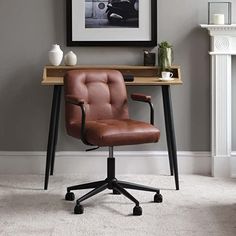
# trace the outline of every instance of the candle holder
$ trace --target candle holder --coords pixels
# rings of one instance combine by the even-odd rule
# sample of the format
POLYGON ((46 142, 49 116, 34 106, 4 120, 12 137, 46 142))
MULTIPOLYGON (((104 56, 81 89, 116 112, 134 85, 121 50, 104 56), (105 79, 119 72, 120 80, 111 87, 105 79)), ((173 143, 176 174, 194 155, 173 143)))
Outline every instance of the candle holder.
POLYGON ((232 3, 230 2, 208 2, 208 24, 211 25, 230 25, 231 23, 231 7, 232 3))

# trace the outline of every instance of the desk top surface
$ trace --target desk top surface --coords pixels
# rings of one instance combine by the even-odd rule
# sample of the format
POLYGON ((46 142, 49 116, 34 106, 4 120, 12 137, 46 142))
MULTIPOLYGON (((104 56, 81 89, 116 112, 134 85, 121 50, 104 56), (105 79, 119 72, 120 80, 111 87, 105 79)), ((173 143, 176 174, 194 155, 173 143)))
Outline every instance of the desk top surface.
POLYGON ((154 66, 144 66, 110 65, 80 65, 78 66, 45 66, 43 73, 43 79, 41 82, 42 85, 46 85, 50 86, 57 85, 63 85, 63 77, 66 72, 70 70, 83 69, 109 69, 113 69, 121 71, 121 73, 126 74, 134 74, 134 81, 130 82, 124 82, 128 86, 150 86, 173 85, 179 85, 183 84, 180 74, 180 66, 173 66, 172 68, 174 75, 173 80, 164 81, 157 77, 158 72, 158 68, 154 66))

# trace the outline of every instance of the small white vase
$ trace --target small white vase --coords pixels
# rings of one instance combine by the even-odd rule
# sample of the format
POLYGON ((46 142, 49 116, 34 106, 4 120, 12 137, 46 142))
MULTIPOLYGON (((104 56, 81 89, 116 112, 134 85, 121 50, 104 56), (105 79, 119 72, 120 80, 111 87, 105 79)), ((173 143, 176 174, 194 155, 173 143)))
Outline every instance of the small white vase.
POLYGON ((69 51, 65 56, 65 58, 64 56, 65 65, 72 66, 76 65, 77 61, 77 57, 76 54, 75 54, 71 51, 69 51))
POLYGON ((59 45, 55 44, 54 44, 49 52, 49 61, 51 64, 52 65, 56 66, 60 65, 61 62, 63 58, 63 51, 61 50, 59 45))

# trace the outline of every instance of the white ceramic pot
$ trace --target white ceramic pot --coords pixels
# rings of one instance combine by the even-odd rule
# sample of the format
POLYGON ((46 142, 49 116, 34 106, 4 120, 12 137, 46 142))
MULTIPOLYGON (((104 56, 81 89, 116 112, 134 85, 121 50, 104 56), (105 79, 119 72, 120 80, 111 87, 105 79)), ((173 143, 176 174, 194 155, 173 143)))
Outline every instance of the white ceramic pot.
POLYGON ((77 57, 76 54, 75 54, 71 51, 69 51, 65 56, 65 58, 64 56, 65 65, 72 66, 76 65, 77 61, 77 57))
POLYGON ((61 62, 63 58, 63 51, 61 50, 59 45, 55 44, 54 44, 49 52, 49 61, 51 64, 52 65, 56 66, 60 65, 61 62))

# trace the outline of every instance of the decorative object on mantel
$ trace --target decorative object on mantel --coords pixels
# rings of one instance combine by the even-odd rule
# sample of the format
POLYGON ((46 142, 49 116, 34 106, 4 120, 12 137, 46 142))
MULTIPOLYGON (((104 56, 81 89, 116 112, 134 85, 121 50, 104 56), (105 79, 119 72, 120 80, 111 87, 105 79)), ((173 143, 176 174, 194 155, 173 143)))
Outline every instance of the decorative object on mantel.
POLYGON ((208 24, 211 25, 227 25, 231 24, 231 7, 232 3, 230 2, 208 2, 208 24))
POLYGON ((71 51, 70 51, 65 55, 64 59, 65 65, 72 66, 76 65, 77 61, 77 57, 76 54, 71 51))
POLYGON ((144 66, 155 66, 156 62, 156 54, 154 53, 148 52, 150 51, 145 50, 144 53, 144 66))
POLYGON ((161 77, 161 72, 164 71, 169 71, 171 70, 171 66, 173 59, 173 49, 172 45, 167 42, 168 41, 164 41, 159 44, 158 53, 158 65, 160 69, 159 77, 160 75, 161 77))
POLYGON ((54 44, 49 52, 49 61, 51 64, 51 65, 55 66, 59 66, 63 58, 63 51, 61 50, 59 45, 55 44, 54 44))

